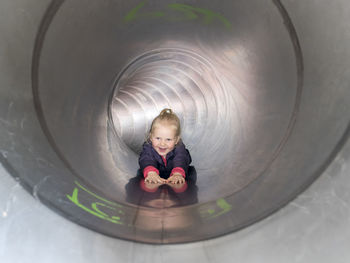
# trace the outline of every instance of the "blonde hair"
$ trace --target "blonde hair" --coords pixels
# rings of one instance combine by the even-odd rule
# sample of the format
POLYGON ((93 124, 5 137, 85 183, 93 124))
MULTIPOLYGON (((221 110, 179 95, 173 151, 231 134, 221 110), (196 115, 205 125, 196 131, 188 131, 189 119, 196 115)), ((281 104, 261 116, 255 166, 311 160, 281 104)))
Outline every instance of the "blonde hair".
POLYGON ((170 109, 168 108, 164 108, 160 113, 152 122, 151 126, 147 139, 149 140, 151 135, 153 132, 156 126, 160 124, 172 126, 174 126, 176 130, 175 135, 177 137, 179 137, 181 133, 180 121, 177 115, 170 109))

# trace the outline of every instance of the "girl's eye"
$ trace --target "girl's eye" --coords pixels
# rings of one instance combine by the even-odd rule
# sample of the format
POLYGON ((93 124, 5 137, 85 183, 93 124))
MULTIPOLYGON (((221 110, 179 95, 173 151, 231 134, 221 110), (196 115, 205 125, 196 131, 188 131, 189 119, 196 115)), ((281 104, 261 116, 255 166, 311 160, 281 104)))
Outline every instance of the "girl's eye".
POLYGON ((172 139, 168 138, 167 137, 167 141, 172 141, 172 139))

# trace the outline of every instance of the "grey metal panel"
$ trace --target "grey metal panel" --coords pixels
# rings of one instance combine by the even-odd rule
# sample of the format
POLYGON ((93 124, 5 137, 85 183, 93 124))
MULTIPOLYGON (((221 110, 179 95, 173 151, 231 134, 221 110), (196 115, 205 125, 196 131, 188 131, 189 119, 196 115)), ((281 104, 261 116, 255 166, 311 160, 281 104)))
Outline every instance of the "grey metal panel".
POLYGON ((192 262, 198 260, 205 262, 232 262, 253 263, 269 261, 273 263, 282 262, 290 263, 295 262, 316 262, 325 263, 329 262, 344 263, 349 261, 350 255, 348 248, 350 237, 350 214, 349 175, 350 147, 349 143, 322 176, 307 190, 287 206, 268 218, 236 233, 207 241, 184 244, 159 246, 136 243, 110 238, 77 225, 56 214, 29 195, 4 169, 0 167, 0 254, 3 263, 12 263, 51 262, 55 263, 92 262, 107 262, 192 262))

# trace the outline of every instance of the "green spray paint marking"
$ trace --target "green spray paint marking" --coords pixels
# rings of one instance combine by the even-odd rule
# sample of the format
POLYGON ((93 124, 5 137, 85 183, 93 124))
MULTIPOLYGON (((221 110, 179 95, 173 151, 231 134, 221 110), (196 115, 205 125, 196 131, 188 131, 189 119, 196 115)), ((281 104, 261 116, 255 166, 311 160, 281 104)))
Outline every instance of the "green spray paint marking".
POLYGON ((85 211, 95 216, 107 221, 117 224, 124 224, 119 220, 121 220, 119 216, 115 216, 109 215, 106 213, 100 210, 102 207, 106 209, 106 208, 113 211, 111 212, 117 212, 120 214, 124 215, 123 211, 116 208, 122 208, 122 206, 121 205, 103 198, 95 194, 81 185, 77 182, 75 182, 78 187, 75 187, 73 191, 72 195, 66 195, 67 198, 72 202, 85 211), (90 204, 91 208, 82 204, 79 200, 78 198, 79 190, 82 190, 92 196, 106 203, 97 202, 93 202, 90 204))
MULTIPOLYGON (((124 207, 117 203, 108 200, 94 193, 83 186, 77 182, 74 183, 78 186, 74 188, 74 189, 71 195, 65 195, 69 200, 83 210, 90 214, 112 223, 123 225, 125 224, 122 221, 120 216, 125 215, 125 212, 120 209, 124 207), (95 202, 91 202, 87 205, 82 204, 79 200, 79 196, 85 193, 99 200, 95 202), (106 211, 106 208, 110 213, 109 215, 106 211), (104 211, 100 210, 104 208, 104 211), (119 216, 115 215, 118 214, 119 216)), ((232 207, 225 199, 221 198, 216 201, 215 205, 210 207, 206 209, 201 209, 200 213, 202 218, 209 219, 215 218, 227 213, 231 211, 232 207)))
POLYGON ((218 213, 213 216, 212 217, 212 218, 220 216, 228 212, 232 209, 232 206, 223 199, 220 199, 216 201, 218 207, 222 209, 221 212, 218 213))
POLYGON ((210 219, 218 217, 229 212, 232 208, 232 207, 225 199, 221 198, 216 201, 216 205, 215 207, 211 207, 205 210, 200 211, 201 217, 204 218, 210 219))
POLYGON ((175 10, 183 12, 183 14, 187 19, 192 20, 197 19, 198 15, 196 13, 203 15, 203 19, 205 24, 209 24, 214 22, 215 19, 217 19, 223 23, 226 28, 230 29, 231 25, 229 21, 223 16, 210 10, 201 8, 193 7, 188 5, 182 4, 171 4, 167 6, 175 10))
POLYGON ((227 29, 231 29, 232 26, 228 19, 220 14, 207 9, 192 6, 184 4, 176 3, 170 4, 166 6, 165 12, 163 11, 148 12, 140 13, 141 9, 146 5, 147 1, 142 1, 137 6, 127 13, 127 14, 124 18, 124 22, 128 23, 142 18, 164 18, 170 21, 181 21, 198 20, 202 17, 203 23, 207 25, 213 23, 217 20, 221 22, 227 29), (172 10, 176 12, 177 15, 166 13, 172 10))
POLYGON ((142 1, 144 2, 141 2, 134 8, 130 11, 128 13, 124 18, 124 22, 131 22, 139 18, 151 18, 164 17, 165 15, 165 13, 161 12, 150 12, 142 14, 140 14, 138 13, 140 9, 142 9, 145 5, 147 1, 142 1))
POLYGON ((118 206, 118 207, 122 207, 121 205, 116 203, 103 198, 97 195, 86 188, 80 184, 76 181, 75 180, 75 184, 80 188, 86 192, 100 200, 105 202, 111 205, 118 206))

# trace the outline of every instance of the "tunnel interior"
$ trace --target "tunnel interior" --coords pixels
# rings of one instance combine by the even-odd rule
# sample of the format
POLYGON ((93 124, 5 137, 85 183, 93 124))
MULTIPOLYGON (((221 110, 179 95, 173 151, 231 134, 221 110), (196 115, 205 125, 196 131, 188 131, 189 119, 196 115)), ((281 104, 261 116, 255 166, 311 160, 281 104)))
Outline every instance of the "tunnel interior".
MULTIPOLYGON (((59 1, 51 2, 42 19, 37 32, 30 67, 30 84, 2 89, 2 109, 1 160, 15 178, 37 198, 62 215, 86 227, 110 236, 139 242, 158 243, 180 243, 208 239, 238 230, 268 216, 294 198, 316 179, 341 147, 348 134, 350 93, 347 84, 349 73, 344 69, 349 55, 341 49, 329 55, 325 42, 317 42, 307 30, 296 27, 286 7, 279 1, 221 1, 220 4, 205 0, 180 3, 172 1, 59 1), (193 193, 169 195, 160 189, 152 196, 128 187, 138 171, 138 156, 153 118, 165 107, 171 108, 180 118, 182 126, 182 139, 191 153, 197 176, 196 182, 187 190, 193 193), (324 63, 319 67, 317 62, 336 57, 339 64, 324 63), (130 202, 137 195, 138 201, 130 202), (146 206, 142 200, 150 201, 146 206)), ((344 37, 340 28, 335 30, 339 38, 344 37)))

